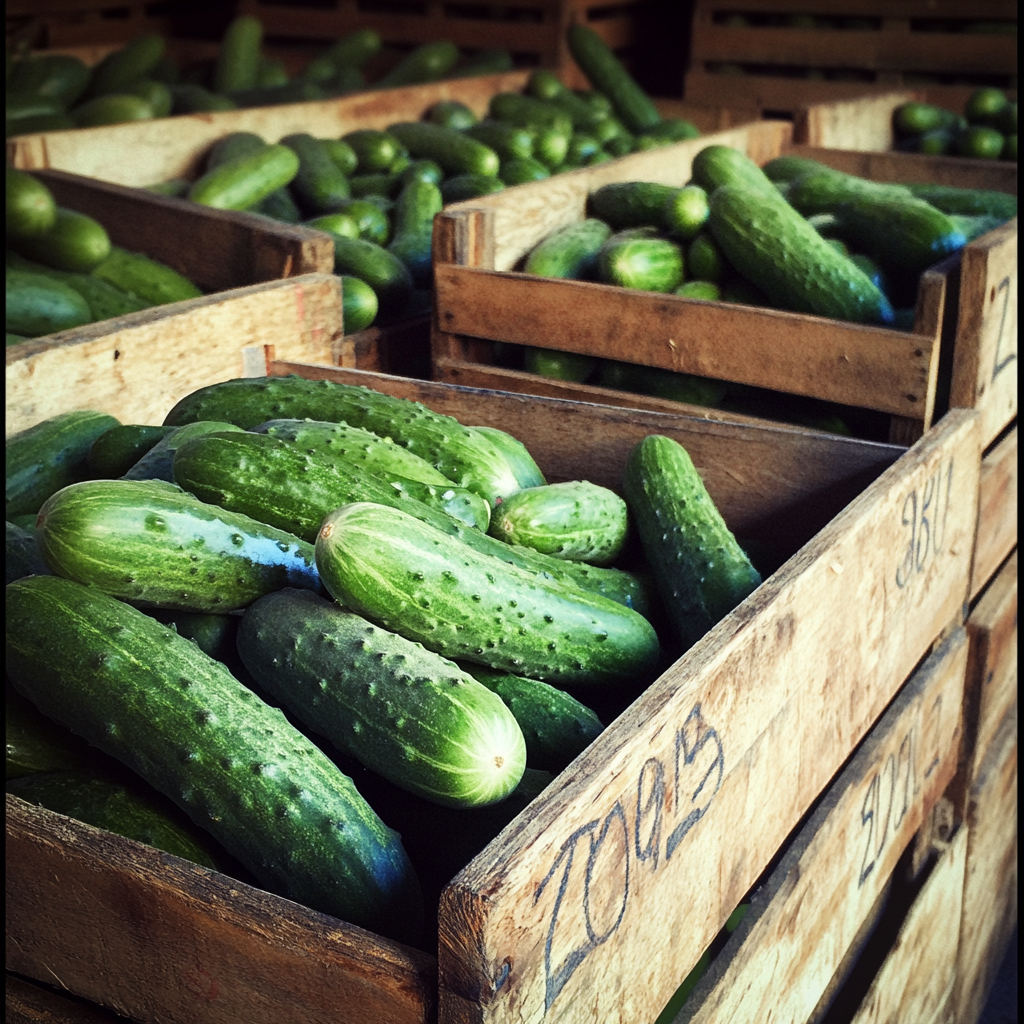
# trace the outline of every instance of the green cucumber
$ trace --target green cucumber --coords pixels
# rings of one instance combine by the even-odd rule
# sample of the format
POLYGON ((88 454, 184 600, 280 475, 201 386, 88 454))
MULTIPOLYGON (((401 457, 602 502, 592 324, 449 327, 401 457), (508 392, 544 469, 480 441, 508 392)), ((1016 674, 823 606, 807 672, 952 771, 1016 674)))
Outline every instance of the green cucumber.
POLYGON ((94 322, 122 316, 148 308, 150 304, 138 297, 92 274, 69 273, 54 271, 60 280, 82 296, 88 304, 94 322))
POLYGON ((647 558, 676 633, 685 649, 691 646, 758 586, 762 580, 724 521, 685 448, 673 439, 653 433, 636 444, 628 455, 623 482, 625 495, 647 558))
POLYGON ((349 181, 351 192, 354 197, 361 197, 380 196, 392 199, 401 189, 404 183, 401 173, 388 171, 365 174, 354 174, 349 181))
POLYGON ((202 388, 179 401, 165 417, 165 423, 177 425, 199 419, 219 419, 248 429, 273 418, 303 418, 347 423, 393 439, 398 444, 425 459, 457 486, 469 488, 487 499, 493 507, 497 499, 519 490, 518 482, 500 451, 476 432, 458 422, 455 418, 434 412, 421 403, 392 397, 365 387, 291 377, 276 378, 239 378, 202 388))
POLYGON ((589 195, 587 202, 590 215, 606 222, 616 231, 633 227, 650 226, 665 230, 669 228, 665 215, 669 204, 674 201, 681 190, 675 187, 652 182, 631 181, 611 183, 600 187, 589 195))
POLYGON ((915 183, 906 186, 912 194, 948 214, 971 215, 984 215, 999 218, 1004 221, 1017 216, 1017 196, 994 190, 962 188, 946 185, 926 183, 915 183))
POLYGON ((412 275, 401 259, 379 244, 363 238, 348 238, 334 234, 335 258, 334 272, 339 275, 348 275, 360 278, 372 288, 377 296, 380 315, 384 317, 392 317, 403 313, 411 301, 415 285, 412 275))
POLYGON ((462 807, 485 806, 502 800, 517 786, 525 767, 526 749, 521 728, 501 699, 452 662, 329 601, 307 592, 286 589, 259 599, 244 612, 236 641, 243 663, 261 688, 306 727, 395 784, 443 806, 462 807))
POLYGON ((432 123, 462 131, 478 123, 479 118, 471 108, 459 100, 448 99, 435 102, 424 112, 423 119, 432 123))
POLYGON ((530 768, 558 772, 586 748, 603 730, 604 726, 593 711, 564 691, 544 682, 468 663, 464 665, 466 672, 500 697, 514 716, 522 731, 526 745, 526 761, 530 768))
POLYGON ((547 481, 525 444, 507 432, 498 428, 486 426, 475 426, 468 429, 482 434, 496 446, 512 469, 520 487, 524 488, 545 485, 547 481))
POLYGON ((7 667, 16 689, 49 715, 123 763, 172 800, 256 876, 260 884, 309 907, 390 936, 415 941, 422 923, 417 879, 396 833, 387 828, 359 795, 351 781, 278 710, 267 705, 198 647, 151 617, 92 588, 52 577, 33 577, 8 586, 7 667))
POLYGON ((840 204, 859 198, 880 200, 889 198, 910 199, 911 194, 907 186, 876 182, 829 168, 802 176, 792 181, 786 191, 785 200, 806 217, 824 213, 835 213, 840 204))
POLYGON ((830 170, 828 166, 810 158, 788 154, 784 154, 770 160, 763 165, 761 169, 766 176, 773 182, 787 184, 810 173, 830 170))
POLYGON ((328 155, 342 173, 347 177, 355 174, 358 164, 358 157, 351 145, 339 138, 320 138, 319 141, 322 147, 327 151, 328 155))
POLYGON ((770 301, 786 309, 849 321, 882 324, 892 323, 893 311, 889 301, 861 270, 839 253, 794 209, 781 200, 766 201, 764 193, 758 189, 740 186, 719 186, 710 196, 709 230, 717 246, 736 270, 768 295, 770 301))
POLYGON ((280 142, 294 151, 299 160, 299 169, 289 184, 289 188, 304 212, 311 216, 333 212, 341 208, 352 197, 348 179, 317 138, 308 133, 294 133, 283 137, 280 142))
POLYGON ((212 208, 243 210, 256 206, 277 189, 289 184, 299 171, 300 159, 292 149, 280 144, 270 145, 250 155, 237 157, 218 166, 202 175, 190 188, 188 197, 193 201, 212 208))
POLYGON ((112 246, 109 255, 91 271, 93 275, 139 298, 151 306, 167 304, 200 297, 203 293, 190 280, 167 265, 140 253, 131 252, 118 246, 112 246))
POLYGON ((682 283, 684 276, 684 258, 680 246, 667 238, 637 236, 629 228, 610 236, 600 248, 597 259, 597 278, 604 283, 626 288, 669 293, 682 283))
POLYGON ((702 231, 696 235, 688 245, 685 255, 685 265, 688 276, 701 281, 713 283, 720 283, 725 276, 728 268, 725 260, 709 232, 702 231))
POLYGON ((504 190, 507 186, 499 177, 484 174, 472 173, 454 175, 443 180, 440 185, 441 195, 445 205, 464 201, 504 190))
POLYGON ((307 76, 329 78, 340 67, 349 67, 360 68, 380 52, 384 42, 379 32, 371 28, 361 28, 348 33, 331 44, 316 60, 330 66, 331 70, 330 75, 321 68, 319 75, 313 61, 302 73, 307 76))
POLYGON ((6 519, 21 515, 35 515, 48 497, 67 485, 84 479, 89 475, 88 454, 93 443, 101 434, 119 424, 115 417, 99 411, 83 410, 58 414, 8 437, 5 447, 6 499, 6 519))
POLYGON ((736 148, 719 144, 703 147, 695 156, 692 165, 692 183, 702 187, 709 196, 721 185, 733 185, 756 189, 775 200, 779 200, 779 193, 775 184, 751 158, 736 148))
POLYGON ((667 118, 639 133, 638 138, 641 148, 652 148, 656 145, 666 145, 700 137, 701 132, 693 122, 682 118, 667 118))
POLYGON ((468 173, 496 176, 500 166, 500 159, 497 153, 488 146, 467 135, 453 129, 421 121, 417 122, 402 122, 390 125, 388 130, 408 151, 411 157, 434 160, 451 176, 468 173))
POLYGON ((586 24, 576 23, 567 29, 567 41, 571 54, 593 87, 609 99, 616 114, 631 132, 638 134, 657 125, 662 119, 652 100, 636 81, 601 36, 586 24))
POLYGON ((103 58, 93 67, 86 93, 90 96, 99 96, 120 93, 132 84, 148 75, 157 65, 166 52, 166 39, 158 33, 147 33, 136 37, 122 47, 103 58))
POLYGON ((238 103, 229 96, 213 92, 199 83, 182 83, 169 86, 172 98, 172 115, 213 112, 238 109, 238 103))
POLYGON ((207 153, 204 165, 204 171, 208 172, 230 161, 240 157, 251 156, 264 150, 268 144, 262 136, 254 132, 244 131, 236 131, 228 134, 219 139, 210 149, 207 153))
MULTIPOLYGON (((726 386, 720 381, 657 367, 647 366, 612 360, 603 360, 601 367, 599 382, 602 386, 644 394, 700 406, 716 406, 726 394, 726 386)), ((680 290, 676 289, 675 294, 680 294, 680 290)))
POLYGON ((574 128, 572 119, 564 109, 554 104, 523 93, 509 92, 499 92, 492 96, 488 103, 488 115, 493 119, 526 128, 538 132, 544 130, 554 131, 568 139, 573 133, 574 128))
POLYGON ((948 129, 956 124, 958 115, 951 111, 932 104, 916 101, 910 101, 898 105, 892 112, 892 124, 894 132, 898 137, 916 136, 938 129, 948 129))
POLYGON ((437 185, 423 180, 412 180, 403 187, 396 200, 392 216, 394 234, 387 249, 402 261, 408 269, 417 288, 429 288, 432 281, 432 234, 435 215, 441 212, 443 205, 441 191, 437 185))
POLYGON ((343 316, 343 327, 346 334, 351 334, 364 330, 373 324, 379 311, 379 303, 376 294, 368 284, 360 279, 349 275, 340 275, 342 290, 343 316))
POLYGON ((90 475, 99 478, 115 479, 124 475, 159 441, 177 428, 163 426, 136 424, 117 424, 97 437, 90 447, 87 458, 90 475))
POLYGON ((608 565, 618 557, 626 540, 628 523, 627 506, 621 497, 609 489, 585 480, 560 482, 527 488, 506 498, 492 516, 488 532, 499 540, 532 548, 554 557, 586 562, 596 565, 608 565))
POLYGON ((534 154, 534 142, 536 133, 526 128, 508 123, 491 119, 486 119, 466 130, 464 134, 486 146, 498 154, 500 161, 531 158, 534 154))
POLYGON ((246 516, 204 503, 180 488, 161 480, 89 480, 66 486, 42 503, 35 535, 50 571, 143 607, 225 612, 242 608, 263 594, 287 585, 315 589, 319 586, 310 545, 289 534, 246 516))
POLYGON ((400 154, 401 146, 398 139, 388 130, 363 128, 353 130, 341 136, 341 141, 347 144, 357 155, 357 165, 355 173, 359 175, 384 173, 389 171, 400 154))
POLYGON ((445 76, 451 78, 459 78, 500 74, 515 70, 515 59, 509 50, 501 48, 491 48, 480 50, 467 57, 445 76))
POLYGON ((96 773, 116 763, 89 745, 79 736, 42 714, 34 704, 13 688, 8 674, 5 684, 6 780, 38 773, 69 769, 80 769, 96 773))
POLYGON ((57 213, 57 206, 52 194, 46 185, 30 174, 6 165, 6 216, 5 229, 8 244, 36 236, 45 235, 55 224, 57 213))
POLYGON ((215 91, 224 94, 252 88, 257 85, 260 52, 263 36, 263 27, 259 18, 243 15, 234 18, 225 30, 215 62, 212 86, 215 91))
POLYGON ((54 224, 45 232, 25 236, 14 244, 23 256, 62 271, 86 273, 92 270, 108 256, 111 250, 110 238, 102 224, 94 218, 58 205, 55 214, 54 224))
POLYGON ((532 158, 517 158, 501 162, 498 176, 507 187, 548 178, 552 173, 545 164, 532 158))
POLYGON ((613 231, 606 222, 595 217, 589 217, 558 230, 545 237, 527 255, 523 269, 525 273, 548 277, 582 280, 590 279, 596 271, 598 253, 613 231))
POLYGON ((436 40, 416 47, 400 59, 398 63, 385 74, 374 82, 374 89, 384 89, 433 82, 445 77, 453 69, 459 58, 459 51, 457 46, 449 40, 436 40))
POLYGON ((154 119, 168 116, 171 111, 173 100, 169 87, 165 84, 151 79, 140 79, 126 88, 127 94, 140 96, 152 109, 154 119))
POLYGON ((6 290, 6 329, 8 333, 26 337, 39 337, 70 329, 92 322, 93 316, 88 304, 73 288, 46 274, 37 274, 8 268, 5 276, 6 290))
POLYGON ((661 214, 661 220, 654 223, 661 223, 671 236, 686 241, 693 240, 705 226, 709 215, 708 196, 706 191, 698 185, 687 185, 675 191, 666 198, 661 214))
POLYGON ((283 84, 262 86, 231 92, 230 97, 241 109, 276 105, 308 102, 326 99, 329 95, 326 90, 313 82, 302 80, 293 80, 283 84))
POLYGON ((113 93, 92 98, 74 108, 70 113, 76 127, 81 128, 93 127, 154 119, 154 109, 143 97, 128 93, 113 93))
POLYGON ((629 608, 557 581, 529 573, 466 546, 452 545, 449 535, 397 509, 361 501, 337 509, 326 518, 316 540, 317 565, 325 588, 345 607, 450 659, 462 659, 534 678, 570 685, 602 685, 643 677, 655 666, 659 651, 657 634, 647 620, 629 608))
POLYGON ((297 224, 303 220, 303 214, 287 186, 276 189, 256 206, 251 211, 284 223, 297 224))
POLYGON ((545 69, 534 69, 528 79, 526 89, 529 95, 559 107, 570 118, 574 130, 589 130, 606 117, 606 114, 599 111, 563 84, 552 71, 545 69))
MULTIPOLYGON (((673 294, 687 298, 708 301, 721 301, 721 291, 717 283, 705 280, 691 280, 682 284, 674 290, 673 294)), ((707 404, 716 404, 712 402, 707 404)))
POLYGON ((199 421, 168 429, 163 427, 164 432, 122 475, 122 479, 135 480, 162 480, 171 483, 175 482, 173 470, 174 458, 178 448, 191 438, 210 433, 236 431, 241 432, 241 428, 229 423, 218 421, 199 421))
POLYGON ((49 570, 42 558, 35 540, 34 531, 27 530, 11 522, 6 522, 6 555, 5 562, 6 584, 29 575, 49 574, 49 570))
POLYGON ((523 346, 523 360, 524 368, 527 372, 554 379, 578 382, 584 382, 589 379, 597 365, 597 358, 581 353, 575 353, 543 348, 539 346, 523 346))
POLYGON ((73 105, 82 96, 94 72, 81 58, 72 55, 40 53, 16 63, 6 85, 10 93, 30 92, 38 96, 54 98, 65 106, 73 105))
POLYGON ((444 176, 444 171, 436 161, 424 159, 412 160, 410 165, 398 174, 402 189, 412 181, 426 181, 436 185, 440 184, 444 176))

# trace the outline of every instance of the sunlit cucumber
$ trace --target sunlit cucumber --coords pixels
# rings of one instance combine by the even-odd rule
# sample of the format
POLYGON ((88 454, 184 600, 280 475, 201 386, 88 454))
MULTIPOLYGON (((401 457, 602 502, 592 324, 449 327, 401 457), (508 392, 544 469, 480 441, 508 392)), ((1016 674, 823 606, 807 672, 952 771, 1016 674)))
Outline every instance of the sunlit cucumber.
POLYGON ((525 766, 526 750, 522 733, 513 715, 495 695, 452 662, 329 601, 307 592, 285 589, 251 604, 243 616, 236 641, 243 663, 261 688, 309 729, 402 788, 445 806, 474 807, 501 801, 517 786, 525 766))

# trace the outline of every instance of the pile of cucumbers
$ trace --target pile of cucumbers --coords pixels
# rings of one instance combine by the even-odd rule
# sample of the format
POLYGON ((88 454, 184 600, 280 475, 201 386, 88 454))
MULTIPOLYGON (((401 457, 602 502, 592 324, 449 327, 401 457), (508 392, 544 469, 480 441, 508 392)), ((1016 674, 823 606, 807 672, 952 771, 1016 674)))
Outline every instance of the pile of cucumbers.
POLYGON ((912 101, 899 105, 893 112, 893 129, 899 150, 936 155, 955 155, 981 159, 1017 161, 1017 101, 1009 99, 1004 91, 993 87, 975 89, 967 101, 962 114, 926 102, 912 101))
POLYGON ((92 217, 58 205, 48 187, 35 176, 8 166, 6 170, 6 329, 8 345, 163 304, 199 297, 202 293, 190 280, 161 262, 112 244, 105 227, 92 217))
POLYGON ((603 708, 619 713, 668 664, 755 589, 762 579, 715 507, 685 449, 669 437, 648 435, 630 452, 620 493, 584 480, 549 483, 524 445, 505 431, 471 425, 368 388, 292 377, 231 380, 202 389, 179 402, 159 425, 124 424, 98 411, 65 412, 13 436, 6 442, 7 558, 7 670, 21 734, 8 733, 8 768, 26 799, 81 817, 156 845, 153 818, 163 812, 213 860, 301 903, 406 941, 421 942, 422 889, 434 900, 450 877, 602 732, 603 708), (126 780, 112 765, 127 767, 132 800, 145 799, 139 779, 156 791, 146 811, 99 814, 126 780))

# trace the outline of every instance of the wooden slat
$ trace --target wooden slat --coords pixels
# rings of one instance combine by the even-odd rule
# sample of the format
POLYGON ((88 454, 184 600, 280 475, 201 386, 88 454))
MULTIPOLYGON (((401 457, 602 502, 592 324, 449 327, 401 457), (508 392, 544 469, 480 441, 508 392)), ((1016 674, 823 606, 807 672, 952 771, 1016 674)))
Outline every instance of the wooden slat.
MULTIPOLYGON (((968 648, 966 632, 958 626, 911 677, 824 796, 808 822, 793 839, 778 866, 754 896, 747 915, 677 1018, 678 1024, 724 1024, 730 1020, 806 1023, 889 881, 897 863, 956 771, 960 736, 960 713, 968 648)), ((948 951, 948 988, 951 992, 957 938, 943 931, 944 948, 948 951)), ((953 916, 958 917, 960 904, 958 891, 953 916)), ((907 1016, 890 1019, 923 1020, 929 1019, 907 1016)), ((925 988, 935 980, 922 978, 925 988)))
POLYGON ((1012 431, 986 454, 982 462, 980 485, 981 489, 978 528, 970 594, 973 600, 992 577, 1007 556, 1017 545, 1017 520, 1018 516, 1017 491, 1018 457, 1017 430, 1015 426, 1012 431))
POLYGON ((521 816, 454 880, 442 896, 439 957, 441 1014, 449 1022, 492 1022, 542 1018, 551 1022, 652 1020, 673 992, 681 965, 694 964, 792 829, 865 733, 942 629, 959 614, 966 596, 980 459, 975 418, 956 410, 943 420, 752 595, 659 678, 548 790, 543 808, 528 818, 521 816), (859 609, 855 618, 835 613, 837 608, 859 609))
POLYGON ((98 1006, 28 981, 8 972, 6 978, 6 1024, 125 1024, 125 1018, 98 1006))
POLYGON ((903 104, 924 99, 920 91, 899 91, 828 104, 812 104, 797 111, 794 120, 794 138, 796 142, 826 148, 887 151, 893 148, 895 139, 892 123, 893 112, 903 104))

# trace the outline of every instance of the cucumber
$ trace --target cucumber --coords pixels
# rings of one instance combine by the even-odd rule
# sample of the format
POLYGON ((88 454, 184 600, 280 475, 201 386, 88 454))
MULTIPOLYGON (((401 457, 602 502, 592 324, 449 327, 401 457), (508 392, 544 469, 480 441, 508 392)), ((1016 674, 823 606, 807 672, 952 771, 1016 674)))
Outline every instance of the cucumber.
POLYGON ((73 55, 41 53, 18 64, 8 81, 8 91, 15 93, 26 91, 31 92, 38 96, 53 97, 65 106, 71 106, 82 96, 90 81, 93 72, 84 61, 73 55), (25 68, 31 68, 31 84, 17 73, 25 68))
POLYGON ((949 216, 954 228, 963 234, 966 242, 970 242, 984 234, 1000 226, 1006 221, 1002 218, 985 215, 973 215, 951 214, 949 216))
POLYGON ((638 134, 657 125, 662 119, 653 102, 624 66, 605 41, 592 28, 578 22, 567 29, 567 41, 570 52, 592 86, 609 99, 616 114, 631 132, 638 134))
POLYGON ((534 154, 534 141, 536 133, 526 128, 493 119, 486 119, 464 131, 465 135, 488 147, 498 154, 500 161, 531 158, 534 154))
POLYGON ((93 127, 154 119, 154 109, 143 97, 128 93, 112 93, 95 97, 75 107, 70 113, 76 127, 81 128, 93 127))
POLYGON ((547 236, 528 253, 524 266, 524 272, 541 276, 581 280, 589 279, 595 274, 599 250, 612 234, 612 228, 603 220, 589 217, 558 230, 547 236))
POLYGON ((403 186, 402 173, 388 171, 368 174, 355 174, 349 180, 352 196, 357 197, 383 196, 390 199, 397 195, 403 186))
MULTIPOLYGON (((718 404, 726 394, 726 387, 722 382, 711 379, 664 369, 612 360, 603 360, 601 367, 599 382, 602 386, 645 394, 700 406, 713 406, 718 404)), ((678 288, 674 294, 681 294, 678 288)))
POLYGON ((681 190, 675 187, 652 182, 632 181, 611 183, 600 187, 590 194, 587 201, 589 213, 594 217, 604 221, 616 231, 632 227, 651 226, 667 230, 669 226, 665 215, 669 203, 673 202, 681 190))
POLYGON ((504 190, 506 185, 499 177, 484 174, 472 173, 454 175, 443 180, 440 185, 442 199, 445 205, 464 201, 504 190))
POLYGON ((802 216, 781 200, 766 201, 764 193, 757 189, 739 186, 721 186, 710 195, 709 230, 717 245, 733 267, 767 294, 770 301, 791 310, 855 322, 891 324, 894 315, 889 301, 861 270, 834 249, 802 216))
POLYGON ((182 445, 175 457, 174 473, 177 483, 203 501, 259 520, 312 543, 326 514, 343 503, 364 500, 408 509, 411 514, 447 528, 448 517, 471 528, 486 530, 490 511, 484 499, 469 490, 405 480, 394 474, 384 475, 342 455, 332 455, 329 449, 309 450, 279 437, 240 432, 204 434, 182 445))
POLYGON ((35 515, 48 497, 68 484, 85 479, 89 475, 88 454, 93 443, 100 435, 118 424, 118 420, 112 416, 95 410, 82 410, 58 414, 7 438, 5 450, 6 496, 6 519, 21 515, 35 515))
POLYGON ((173 464, 176 452, 188 439, 210 433, 236 431, 241 432, 241 428, 225 422, 213 421, 199 421, 173 428, 160 428, 165 432, 121 475, 126 480, 162 480, 174 484, 173 464))
POLYGON ((306 222, 307 226, 321 231, 325 231, 333 237, 359 238, 360 234, 360 227, 355 217, 347 212, 335 212, 311 219, 306 222))
POLYGON ((654 223, 661 223, 672 237, 688 241, 694 239, 706 224, 709 214, 708 195, 704 189, 696 185, 686 185, 666 197, 660 220, 654 223))
POLYGON ((642 148, 647 148, 647 144, 667 145, 672 143, 690 140, 701 136, 699 128, 689 120, 681 118, 667 118, 654 125, 643 130, 638 136, 642 148))
POLYGON ((210 839, 200 836, 194 826, 181 811, 139 780, 119 781, 105 777, 99 778, 75 769, 63 769, 20 777, 6 786, 7 792, 27 802, 212 869, 217 869, 216 860, 208 848, 210 839))
POLYGON ((538 180, 543 180, 551 176, 551 172, 546 165, 532 158, 518 158, 501 162, 498 177, 507 186, 512 186, 538 180))
POLYGON ((49 570, 38 550, 33 531, 27 530, 10 522, 6 522, 6 557, 5 562, 6 584, 29 575, 49 574, 49 570))
POLYGON ((6 236, 8 244, 48 233, 54 226, 57 214, 57 205, 50 190, 36 178, 29 174, 8 165, 6 169, 6 236))
POLYGON ((398 176, 402 189, 412 181, 425 181, 439 186, 444 176, 444 171, 434 160, 418 159, 411 162, 398 176))
MULTIPOLYGON (((316 59, 332 67, 334 73, 341 67, 361 68, 373 57, 379 53, 383 45, 383 41, 379 32, 371 28, 360 28, 349 33, 334 42, 316 59)), ((316 69, 311 62, 303 73, 316 77, 316 69)), ((332 76, 324 74, 325 79, 332 76)))
POLYGON ((348 275, 340 275, 342 290, 343 316, 343 327, 346 334, 352 334, 366 329, 374 323, 379 310, 377 295, 367 283, 358 278, 348 275))
POLYGON ((283 144, 274 144, 247 156, 236 157, 203 174, 190 188, 188 198, 193 201, 213 208, 243 210, 256 206, 277 189, 289 184, 299 171, 299 158, 293 150, 283 144))
POLYGON ((64 273, 55 271, 61 281, 77 292, 86 302, 90 309, 91 317, 94 322, 126 315, 149 307, 149 303, 130 293, 91 274, 64 273))
POLYGON ((588 481, 577 480, 561 482, 527 488, 506 498, 493 515, 487 532, 507 543, 533 548, 553 557, 586 562, 596 565, 608 565, 618 557, 626 540, 628 523, 627 506, 621 497, 609 489, 588 481))
POLYGON ((741 151, 729 146, 715 144, 702 148, 695 156, 692 165, 692 183, 702 187, 709 196, 721 185, 735 185, 758 190, 774 200, 779 200, 779 193, 775 184, 753 160, 741 151))
POLYGON ((491 48, 478 51, 469 56, 460 64, 447 74, 448 78, 459 78, 500 74, 514 70, 515 64, 513 56, 507 49, 499 48, 491 48))
POLYGON ((342 173, 347 177, 354 174, 358 165, 358 157, 351 145, 338 138, 319 138, 319 142, 328 155, 342 173))
POLYGON ((126 88, 126 94, 138 96, 151 106, 153 118, 160 118, 168 116, 171 111, 173 100, 169 87, 165 84, 151 79, 140 79, 126 88))
POLYGON ((404 312, 412 299, 415 284, 411 273, 402 260, 382 246, 363 238, 348 238, 334 234, 335 256, 335 274, 358 277, 373 289, 377 297, 380 317, 394 317, 404 312))
POLYGON ((158 33, 146 33, 136 37, 119 49, 103 58, 93 67, 86 95, 96 97, 120 93, 138 80, 146 77, 158 64, 166 52, 166 39, 158 33))
POLYGON ((958 116, 952 111, 930 104, 918 101, 910 101, 899 105, 893 110, 892 123, 894 133, 899 137, 915 136, 939 129, 954 127, 958 116))
POLYGON ((41 713, 34 704, 13 688, 8 674, 5 687, 6 780, 43 772, 70 769, 78 769, 98 773, 115 765, 108 757, 86 743, 82 738, 41 713))
POLYGON ((341 208, 351 195, 348 179, 318 140, 308 133, 295 133, 283 137, 279 142, 294 151, 299 160, 299 169, 288 186, 301 208, 309 216, 333 212, 341 208))
POLYGON ((92 322, 93 317, 87 302, 74 289, 50 276, 15 270, 8 267, 6 271, 6 332, 24 337, 39 337, 66 330, 92 322))
POLYGON ((27 236, 15 243, 17 250, 23 255, 47 266, 63 271, 87 273, 93 269, 107 257, 111 250, 110 238, 102 224, 94 218, 63 207, 57 206, 53 225, 45 232, 27 236))
POLYGON ((417 288, 429 288, 433 278, 431 257, 434 216, 442 211, 443 203, 441 192, 436 184, 420 180, 413 180, 404 186, 396 200, 392 218, 395 233, 387 249, 402 261, 408 269, 417 288))
POLYGON ((287 186, 276 189, 251 210, 259 214, 284 223, 297 224, 303 220, 303 214, 287 186))
POLYGON ((457 46, 449 40, 439 40, 420 45, 408 53, 389 71, 374 82, 374 89, 385 89, 431 82, 444 78, 452 69, 459 59, 459 51, 457 46))
POLYGON ((600 281, 620 287, 667 293, 672 291, 682 283, 684 275, 684 262, 681 247, 670 239, 655 237, 639 237, 626 230, 611 235, 602 246, 597 256, 597 276, 600 281))
POLYGON ((204 165, 204 171, 208 172, 232 160, 242 157, 251 156, 264 150, 268 144, 262 136, 254 132, 244 131, 236 131, 228 134, 219 139, 210 149, 207 153, 204 165))
POLYGON ((140 424, 117 424, 98 436, 89 449, 87 460, 90 475, 97 478, 115 479, 124 475, 158 442, 176 429, 172 427, 140 424))
POLYGON ((828 166, 812 159, 789 154, 784 154, 770 160, 762 166, 761 171, 773 182, 786 184, 813 172, 829 170, 828 166))
POLYGON ((263 34, 263 26, 258 18, 246 15, 234 17, 225 30, 215 62, 212 86, 215 91, 224 94, 256 87, 263 34))
POLYGON ((906 186, 875 182, 831 169, 827 169, 802 176, 791 182, 786 192, 786 201, 806 217, 826 213, 835 214, 840 204, 858 198, 883 200, 887 198, 910 199, 912 195, 906 186))
POLYGON ((1017 215, 1017 196, 994 190, 960 188, 946 185, 926 183, 919 183, 906 186, 912 194, 947 214, 972 215, 983 215, 1008 220, 1017 215))
POLYGON ((355 173, 359 175, 384 173, 389 171, 400 154, 401 145, 398 139, 389 130, 363 128, 353 130, 341 136, 341 141, 345 143, 356 153, 357 165, 355 173))
POLYGON ((230 96, 240 109, 316 101, 328 98, 327 91, 315 83, 302 80, 294 80, 283 84, 276 85, 260 86, 231 92, 230 96))
POLYGON ((466 672, 500 697, 516 719, 525 738, 527 763, 531 768, 556 772, 560 771, 589 745, 604 730, 601 721, 593 711, 564 691, 544 682, 468 663, 464 665, 466 672))
POLYGON ((310 545, 287 533, 250 518, 202 502, 173 484, 155 480, 94 480, 71 484, 49 497, 40 510, 36 533, 41 552, 51 571, 142 607, 225 612, 242 608, 263 594, 287 585, 315 589, 319 586, 310 545))
POLYGON ((434 103, 425 111, 423 119, 431 123, 462 131, 478 123, 479 119, 472 109, 459 100, 441 100, 434 103))
POLYGON ((685 448, 670 438, 652 433, 635 445, 628 454, 623 481, 624 493, 646 556, 674 629, 684 648, 690 647, 759 585, 761 578, 723 520, 685 448))
POLYGON ((392 397, 365 387, 291 377, 276 378, 239 378, 202 388, 179 401, 165 417, 165 423, 176 425, 201 419, 219 419, 248 429, 273 418, 303 418, 347 423, 393 439, 398 444, 425 459, 455 485, 468 488, 486 498, 493 507, 497 499, 518 490, 518 481, 499 450, 475 431, 449 416, 436 413, 420 403, 392 397))
POLYGON ((727 271, 726 262, 710 234, 706 232, 700 232, 692 240, 686 250, 685 263, 687 274, 694 279, 706 282, 717 283, 722 281, 727 271))
POLYGON ((588 102, 564 85, 554 73, 546 69, 534 69, 528 79, 526 89, 529 95, 559 107, 570 119, 574 130, 589 130, 606 117, 606 114, 597 110, 588 102))
POLYGON ((326 518, 316 540, 317 566, 326 589, 345 607, 450 659, 462 659, 530 677, 570 685, 612 684, 643 676, 653 668, 659 652, 657 635, 647 620, 631 609, 571 586, 527 572, 465 546, 452 545, 450 536, 400 510, 360 501, 337 509, 326 518))
POLYGON ((494 150, 473 138, 458 131, 421 121, 417 122, 401 122, 390 125, 388 131, 409 151, 410 157, 433 160, 451 176, 469 173, 492 176, 496 176, 500 166, 500 158, 494 150))
POLYGON ((259 686, 307 728, 400 787, 443 806, 466 807, 484 806, 504 799, 519 782, 525 767, 526 751, 522 730, 502 700, 452 662, 331 602, 307 592, 285 589, 253 603, 243 615, 236 642, 243 662, 259 686))
POLYGON ((528 372, 554 379, 583 382, 589 379, 597 365, 597 358, 588 355, 548 349, 537 346, 524 346, 523 356, 524 368, 528 372))
POLYGON ((139 253, 130 252, 118 246, 112 246, 110 253, 92 272, 94 276, 138 297, 150 306, 161 305, 200 297, 203 292, 184 276, 165 264, 139 253))
POLYGON ((496 446, 512 469, 520 487, 524 488, 545 485, 547 481, 525 444, 504 430, 487 426, 477 426, 468 428, 472 431, 482 434, 496 446))
POLYGON ((421 924, 420 899, 415 875, 396 833, 385 827, 344 774, 276 709, 266 705, 219 663, 149 616, 96 590, 54 577, 34 577, 8 587, 7 664, 14 686, 47 714, 125 764, 180 807, 269 888, 314 909, 394 937, 416 941, 421 924))
POLYGON ((523 93, 511 92, 499 92, 492 96, 488 103, 488 115, 493 119, 526 128, 538 132, 544 130, 555 131, 567 139, 573 134, 574 128, 572 119, 564 109, 554 104, 523 93))
POLYGON ((172 115, 213 112, 238 109, 237 101, 228 96, 212 92, 201 84, 184 82, 170 86, 172 101, 172 115))
MULTIPOLYGON (((721 301, 721 290, 716 282, 698 279, 685 282, 674 290, 673 294, 687 298, 708 301, 721 301)), ((713 402, 704 404, 715 404, 713 402)))

